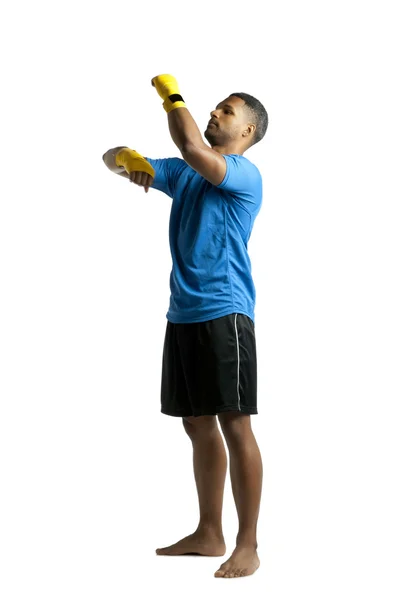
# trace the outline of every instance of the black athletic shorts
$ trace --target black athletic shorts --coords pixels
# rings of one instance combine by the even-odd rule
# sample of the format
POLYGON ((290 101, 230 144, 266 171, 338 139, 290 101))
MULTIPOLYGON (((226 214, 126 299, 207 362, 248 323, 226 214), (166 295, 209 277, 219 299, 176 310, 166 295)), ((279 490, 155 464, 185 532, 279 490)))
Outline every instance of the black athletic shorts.
POLYGON ((162 361, 161 412, 168 415, 181 417, 188 416, 215 415, 226 411, 238 411, 248 414, 257 414, 257 367, 255 330, 253 321, 247 315, 235 313, 219 318, 197 323, 177 324, 167 322, 162 361))

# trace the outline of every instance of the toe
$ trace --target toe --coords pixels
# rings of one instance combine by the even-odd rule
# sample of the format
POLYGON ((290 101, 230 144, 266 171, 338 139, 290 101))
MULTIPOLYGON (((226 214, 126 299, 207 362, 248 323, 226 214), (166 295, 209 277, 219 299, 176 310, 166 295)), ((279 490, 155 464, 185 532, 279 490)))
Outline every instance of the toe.
POLYGON ((247 575, 247 569, 242 569, 240 572, 240 576, 242 576, 242 577, 247 575))
POLYGON ((241 575, 241 569, 236 569, 234 573, 235 578, 236 577, 240 577, 241 575))
POLYGON ((215 577, 224 577, 226 574, 227 569, 226 567, 226 563, 222 563, 219 568, 215 573, 215 577))

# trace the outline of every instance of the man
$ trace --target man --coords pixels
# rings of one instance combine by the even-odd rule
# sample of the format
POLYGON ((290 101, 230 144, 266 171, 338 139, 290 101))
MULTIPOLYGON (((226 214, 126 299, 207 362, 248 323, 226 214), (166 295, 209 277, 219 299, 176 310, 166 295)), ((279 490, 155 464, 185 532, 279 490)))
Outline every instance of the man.
POLYGON ((211 113, 211 119, 204 134, 211 147, 206 144, 181 95, 176 80, 170 75, 159 75, 151 81, 163 100, 171 135, 183 158, 157 159, 146 158, 126 147, 112 148, 102 157, 109 168, 145 189, 152 187, 172 197, 169 235, 173 266, 170 279, 171 293, 164 346, 161 391, 161 412, 182 418, 184 428, 192 441, 194 472, 199 501, 200 519, 196 531, 173 545, 155 550, 160 555, 179 555, 193 553, 209 556, 224 556, 226 549, 222 529, 221 518, 227 463, 224 443, 218 425, 218 421, 229 449, 231 482, 239 520, 236 548, 230 558, 220 566, 214 576, 227 578, 251 575, 259 566, 256 531, 262 489, 262 462, 260 452, 251 428, 250 415, 257 414, 257 371, 254 320, 255 293, 247 244, 262 201, 262 180, 258 169, 242 155, 245 151, 264 137, 268 124, 268 115, 261 103, 250 95, 235 93, 220 103, 211 113))

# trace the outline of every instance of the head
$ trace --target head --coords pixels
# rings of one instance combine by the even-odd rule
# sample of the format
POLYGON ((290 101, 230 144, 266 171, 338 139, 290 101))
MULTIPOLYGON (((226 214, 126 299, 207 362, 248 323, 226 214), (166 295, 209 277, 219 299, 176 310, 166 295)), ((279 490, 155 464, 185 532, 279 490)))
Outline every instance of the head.
POLYGON ((236 148, 235 152, 242 153, 263 138, 267 129, 268 123, 268 115, 263 105, 255 98, 249 94, 241 93, 234 93, 217 105, 216 109, 210 113, 211 117, 204 135, 212 147, 231 148, 236 148))

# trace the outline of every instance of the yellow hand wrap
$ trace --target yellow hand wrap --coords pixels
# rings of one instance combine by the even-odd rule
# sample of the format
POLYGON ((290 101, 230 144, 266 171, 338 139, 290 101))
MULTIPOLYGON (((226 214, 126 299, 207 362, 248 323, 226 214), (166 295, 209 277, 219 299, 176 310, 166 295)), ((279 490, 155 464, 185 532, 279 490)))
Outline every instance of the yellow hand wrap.
POLYGON ((172 75, 164 74, 154 77, 151 81, 152 85, 156 88, 157 92, 164 101, 163 106, 167 113, 177 108, 186 106, 180 93, 177 81, 172 75))
POLYGON ((125 168, 126 172, 129 174, 134 171, 147 172, 151 177, 155 178, 155 171, 149 162, 141 155, 135 151, 128 148, 124 148, 118 152, 116 156, 115 161, 116 166, 120 166, 125 168))

